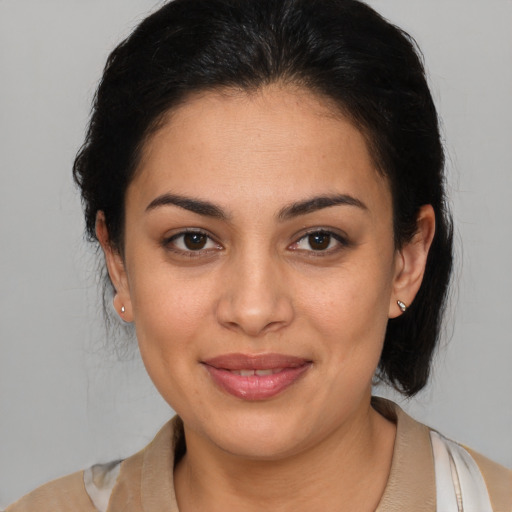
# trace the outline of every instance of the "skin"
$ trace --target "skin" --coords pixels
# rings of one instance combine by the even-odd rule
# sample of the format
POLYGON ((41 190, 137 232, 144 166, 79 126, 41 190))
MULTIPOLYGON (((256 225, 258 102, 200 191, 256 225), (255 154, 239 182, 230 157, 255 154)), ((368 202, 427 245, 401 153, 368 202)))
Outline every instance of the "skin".
POLYGON ((233 91, 211 92, 194 96, 173 112, 146 144, 140 167, 126 194, 125 244, 122 256, 111 247, 102 212, 98 215, 97 232, 116 292, 114 303, 124 320, 134 321, 142 358, 157 389, 184 421, 188 451, 175 470, 175 487, 180 510, 261 510, 265 506, 277 511, 348 510, 374 510, 385 488, 391 462, 396 427, 370 407, 371 383, 380 356, 388 318, 400 315, 397 298, 410 305, 419 288, 435 226, 432 207, 423 206, 418 217, 418 232, 411 242, 399 249, 394 246, 390 187, 385 178, 377 172, 362 133, 341 115, 333 115, 326 102, 307 91, 274 84, 251 94, 233 91), (226 353, 294 355, 312 362, 307 371, 289 387, 270 399, 253 401, 231 396, 214 383, 201 361, 226 353), (339 204, 290 215, 290 206, 313 198, 346 195, 359 204, 339 204), (212 211, 195 212, 160 199, 167 194, 212 203, 225 217, 211 216, 212 211), (204 232, 202 250, 189 250, 183 232, 188 229, 204 232), (311 243, 310 233, 324 232, 325 249, 311 243))

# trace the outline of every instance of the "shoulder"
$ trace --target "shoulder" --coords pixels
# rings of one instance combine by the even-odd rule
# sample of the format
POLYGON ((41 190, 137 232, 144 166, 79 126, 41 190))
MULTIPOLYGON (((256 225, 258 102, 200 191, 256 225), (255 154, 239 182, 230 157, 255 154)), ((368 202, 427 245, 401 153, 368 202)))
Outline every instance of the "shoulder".
POLYGON ((4 512, 106 512, 113 491, 119 482, 119 476, 122 472, 121 489, 124 480, 130 480, 133 472, 137 473, 137 467, 140 460, 140 454, 135 455, 123 461, 119 460, 103 464, 97 464, 85 470, 52 481, 36 489, 7 508, 4 512))
POLYGON ((512 470, 494 462, 491 460, 467 447, 464 447, 476 463, 482 475, 488 489, 489 494, 495 510, 512 511, 512 470))
MULTIPOLYGON (((402 490, 407 489, 415 491, 407 494, 421 495, 421 503, 429 502, 430 506, 423 509, 416 498, 412 499, 409 509, 456 511, 461 509, 461 503, 469 504, 471 509, 480 512, 512 512, 512 471, 492 461, 472 450, 447 438, 435 430, 414 420, 395 404, 380 398, 373 401, 374 406, 381 414, 398 425, 389 484, 383 499, 383 505, 403 501, 402 490)), ((394 508, 382 506, 380 510, 394 510, 394 508)))
POLYGON ((151 495, 162 492, 163 499, 174 496, 173 491, 165 486, 172 486, 172 471, 175 451, 184 449, 179 447, 184 443, 182 424, 178 417, 173 418, 160 431, 150 444, 127 459, 115 461, 105 464, 97 464, 88 469, 58 479, 41 486, 8 507, 4 512, 104 512, 108 511, 139 512, 142 508, 142 484, 151 487, 146 494, 151 495))
POLYGON ((7 507, 6 512, 97 512, 86 491, 84 481, 84 473, 81 471, 50 482, 38 488, 11 505, 7 507))
POLYGON ((477 505, 476 509, 484 512, 488 510, 499 511, 512 511, 512 471, 492 461, 472 450, 443 436, 435 430, 431 430, 430 434, 434 456, 435 469, 438 492, 444 488, 444 482, 451 478, 456 496, 462 496, 462 500, 477 505))
POLYGON ((117 483, 121 468, 128 467, 128 472, 138 458, 137 454, 124 461, 115 461, 104 464, 97 464, 83 471, 77 472, 50 482, 34 490, 7 508, 4 512, 106 512, 112 492, 117 483))

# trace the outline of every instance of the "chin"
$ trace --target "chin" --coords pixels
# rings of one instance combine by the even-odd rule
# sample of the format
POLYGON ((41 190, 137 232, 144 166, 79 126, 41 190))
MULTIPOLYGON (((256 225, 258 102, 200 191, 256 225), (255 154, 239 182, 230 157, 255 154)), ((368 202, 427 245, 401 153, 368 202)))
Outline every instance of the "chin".
POLYGON ((300 451, 300 447, 288 437, 284 437, 281 433, 266 435, 259 435, 255 432, 242 436, 229 436, 219 440, 217 446, 225 452, 236 457, 250 460, 261 461, 273 461, 283 459, 293 455, 300 451))
POLYGON ((308 431, 302 418, 283 418, 283 410, 278 418, 272 414, 266 414, 260 411, 253 414, 230 414, 230 421, 226 421, 225 415, 217 425, 210 423, 203 431, 203 435, 223 451, 231 455, 248 459, 259 460, 274 460, 281 459, 299 452, 307 445, 308 431))

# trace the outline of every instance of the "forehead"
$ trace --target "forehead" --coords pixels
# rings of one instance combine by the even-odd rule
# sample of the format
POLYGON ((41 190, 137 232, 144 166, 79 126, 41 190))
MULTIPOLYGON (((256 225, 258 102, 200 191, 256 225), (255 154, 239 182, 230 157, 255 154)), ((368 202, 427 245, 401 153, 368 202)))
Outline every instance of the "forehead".
POLYGON ((371 203, 379 200, 390 203, 389 187, 386 180, 376 169, 364 136, 347 118, 325 100, 306 90, 285 86, 269 86, 252 93, 231 90, 208 92, 195 95, 168 114, 160 127, 147 141, 136 176, 128 192, 147 202, 157 195, 170 192, 215 199, 220 204, 239 201, 243 203, 275 199, 277 190, 284 201, 301 199, 308 195, 340 193, 357 194, 362 201, 371 203))

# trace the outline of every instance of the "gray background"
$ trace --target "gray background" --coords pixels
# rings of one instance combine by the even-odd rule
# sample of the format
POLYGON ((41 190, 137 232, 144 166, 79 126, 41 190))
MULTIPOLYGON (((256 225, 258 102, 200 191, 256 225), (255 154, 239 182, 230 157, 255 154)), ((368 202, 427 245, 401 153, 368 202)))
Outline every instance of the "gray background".
MULTIPOLYGON (((106 348, 96 283, 94 251, 83 240, 79 199, 72 184, 70 171, 74 154, 82 141, 91 99, 108 51, 160 2, 144 0, 4 0, 0 4, 0 368, 0 504, 4 505, 44 481, 98 462, 129 455, 144 445, 172 413, 151 385, 134 350, 123 350, 121 362, 112 347, 106 348)), ((512 358, 512 148, 512 0, 372 0, 371 5, 415 36, 425 56, 433 92, 442 117, 448 155, 449 188, 457 230, 457 276, 445 337, 430 387, 415 399, 402 405, 419 419, 504 464, 512 466, 512 373, 510 369, 512 358)))

